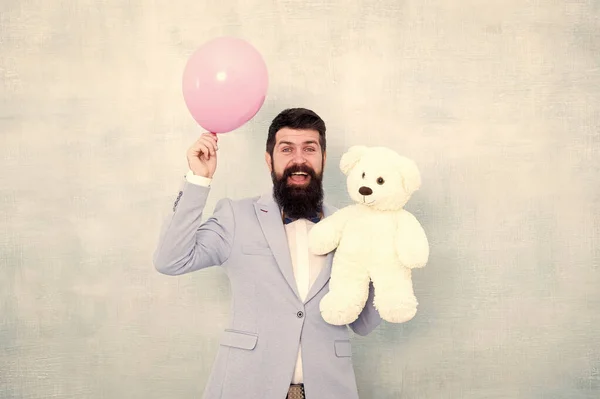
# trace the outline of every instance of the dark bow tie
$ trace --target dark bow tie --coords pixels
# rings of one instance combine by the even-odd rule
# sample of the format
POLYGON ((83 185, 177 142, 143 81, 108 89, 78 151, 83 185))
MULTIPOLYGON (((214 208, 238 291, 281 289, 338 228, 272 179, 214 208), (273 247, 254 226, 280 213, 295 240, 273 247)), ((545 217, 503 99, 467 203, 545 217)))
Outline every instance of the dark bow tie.
MULTIPOLYGON (((317 215, 315 216, 304 218, 316 224, 317 223, 321 220, 321 216, 319 215, 317 215)), ((283 218, 283 223, 286 224, 296 221, 299 218, 291 218, 284 215, 283 218)))

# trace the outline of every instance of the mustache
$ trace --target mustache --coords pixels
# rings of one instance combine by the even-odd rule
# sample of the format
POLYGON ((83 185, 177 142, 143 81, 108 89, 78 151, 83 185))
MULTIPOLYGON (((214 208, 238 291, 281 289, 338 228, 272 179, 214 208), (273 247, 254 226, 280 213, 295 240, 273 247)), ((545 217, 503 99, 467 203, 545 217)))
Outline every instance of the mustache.
POLYGON ((319 178, 318 177, 313 169, 306 165, 300 164, 295 164, 285 169, 283 173, 282 178, 286 179, 292 175, 293 173, 302 172, 308 174, 313 179, 319 178))

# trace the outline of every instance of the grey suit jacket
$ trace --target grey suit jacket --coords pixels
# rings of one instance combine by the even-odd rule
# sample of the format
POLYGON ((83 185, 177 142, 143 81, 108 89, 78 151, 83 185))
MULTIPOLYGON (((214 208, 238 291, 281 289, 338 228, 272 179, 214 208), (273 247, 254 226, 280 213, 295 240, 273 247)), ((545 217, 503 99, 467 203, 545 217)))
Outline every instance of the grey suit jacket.
MULTIPOLYGON (((329 254, 327 263, 303 302, 299 298, 294 277, 289 249, 280 211, 271 194, 258 197, 239 200, 221 199, 216 205, 213 216, 202 224, 201 218, 210 189, 184 181, 172 213, 164 223, 153 259, 156 269, 163 274, 178 275, 217 265, 222 266, 230 279, 232 298, 232 311, 229 326, 223 333, 219 349, 204 395, 204 399, 285 399, 290 384, 300 343, 302 343, 303 372, 306 397, 310 399, 358 399, 348 327, 330 325, 322 319, 319 309, 319 301, 327 293, 333 253, 329 254)), ((369 299, 359 318, 349 326, 357 334, 366 335, 380 324, 381 319, 373 304, 373 289, 371 285, 369 299)), ((336 210, 328 205, 324 205, 324 215, 329 216, 336 210)))

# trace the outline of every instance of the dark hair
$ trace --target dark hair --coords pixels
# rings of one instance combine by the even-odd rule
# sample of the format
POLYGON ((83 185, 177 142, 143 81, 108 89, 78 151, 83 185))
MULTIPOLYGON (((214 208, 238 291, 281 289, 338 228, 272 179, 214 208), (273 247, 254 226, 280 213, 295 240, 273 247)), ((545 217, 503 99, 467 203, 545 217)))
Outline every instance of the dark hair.
POLYGON ((319 135, 319 142, 322 152, 324 153, 326 149, 326 127, 324 122, 316 113, 311 110, 303 108, 289 108, 278 114, 273 120, 269 128, 266 144, 266 150, 272 157, 275 144, 276 134, 281 128, 302 129, 308 129, 318 131, 319 135))

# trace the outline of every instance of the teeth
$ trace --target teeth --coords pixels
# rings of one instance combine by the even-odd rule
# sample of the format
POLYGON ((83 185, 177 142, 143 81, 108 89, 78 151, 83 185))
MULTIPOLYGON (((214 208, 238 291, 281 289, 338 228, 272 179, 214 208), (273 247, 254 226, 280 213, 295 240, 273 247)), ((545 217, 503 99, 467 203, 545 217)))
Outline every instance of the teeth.
POLYGON ((291 174, 294 175, 305 175, 306 177, 307 173, 301 172, 295 172, 291 174))

